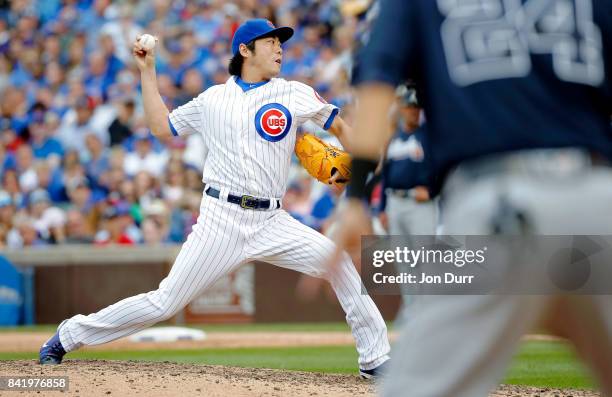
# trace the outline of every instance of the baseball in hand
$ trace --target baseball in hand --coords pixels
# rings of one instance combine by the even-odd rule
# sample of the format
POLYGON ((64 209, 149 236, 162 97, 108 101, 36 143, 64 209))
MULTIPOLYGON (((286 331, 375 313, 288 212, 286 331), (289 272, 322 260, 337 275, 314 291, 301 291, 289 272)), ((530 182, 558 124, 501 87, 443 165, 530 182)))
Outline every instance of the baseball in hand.
POLYGON ((156 43, 156 41, 155 37, 149 34, 144 34, 139 38, 139 43, 142 47, 147 52, 151 50, 155 47, 156 43))

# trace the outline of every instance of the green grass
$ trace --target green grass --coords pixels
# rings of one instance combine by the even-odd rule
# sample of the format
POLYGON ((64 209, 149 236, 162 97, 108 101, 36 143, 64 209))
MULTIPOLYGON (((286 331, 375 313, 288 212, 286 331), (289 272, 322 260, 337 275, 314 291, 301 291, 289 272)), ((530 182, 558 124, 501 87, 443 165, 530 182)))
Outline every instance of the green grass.
POLYGON ((567 344, 560 342, 533 342, 525 342, 515 357, 507 374, 505 383, 520 385, 529 385, 539 387, 578 388, 594 388, 594 383, 583 364, 577 358, 573 351, 567 344))
MULTIPOLYGON (((357 355, 353 346, 344 346, 334 347, 326 346, 322 347, 259 348, 232 348, 197 350, 97 351, 79 351, 70 354, 69 359, 141 360, 146 361, 171 361, 176 362, 271 368, 334 373, 356 373, 357 355)), ((542 387, 569 388, 593 388, 593 383, 582 365, 577 361, 573 352, 566 344, 559 342, 538 342, 525 342, 510 366, 504 383, 542 387)), ((37 355, 30 353, 0 353, 0 360, 35 359, 37 355)))
MULTIPOLYGON (((273 368, 306 371, 337 373, 354 373, 356 369, 357 355, 353 346, 327 347, 257 348, 219 348, 204 350, 155 350, 133 351, 78 351, 70 354, 67 358, 72 359, 138 360, 143 361, 168 361, 186 363, 225 365, 249 367, 273 368)), ((35 359, 37 354, 27 353, 0 353, 0 360, 13 359, 35 359)))
POLYGON ((9 327, 3 326, 5 327, 0 327, 0 334, 4 332, 51 332, 56 331, 57 325, 33 325, 31 326, 25 326, 9 327))

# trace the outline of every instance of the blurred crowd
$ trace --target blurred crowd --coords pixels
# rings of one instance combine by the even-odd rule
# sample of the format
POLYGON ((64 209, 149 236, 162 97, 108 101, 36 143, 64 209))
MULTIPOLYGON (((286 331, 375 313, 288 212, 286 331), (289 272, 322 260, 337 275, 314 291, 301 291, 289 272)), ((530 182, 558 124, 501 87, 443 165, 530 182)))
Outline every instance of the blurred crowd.
MULTIPOLYGON (((203 186, 200 175, 207 155, 198 135, 161 142, 151 136, 146 126, 139 91, 139 75, 131 57, 131 46, 138 35, 146 32, 158 36, 157 67, 160 92, 170 110, 185 103, 213 84, 226 82, 232 33, 245 18, 265 17, 277 25, 291 25, 296 31, 295 37, 284 46, 282 77, 302 81, 312 86, 329 101, 341 107, 344 119, 351 120, 351 94, 348 87, 351 47, 362 22, 359 16, 368 1, 310 0, 245 0, 232 2, 217 0, 10 0, 0 0, 0 175, 0 247, 14 248, 64 243, 125 244, 153 244, 184 241, 198 215, 203 186)), ((296 166, 283 206, 301 221, 320 230, 325 228, 336 198, 325 186, 315 183, 296 166)))

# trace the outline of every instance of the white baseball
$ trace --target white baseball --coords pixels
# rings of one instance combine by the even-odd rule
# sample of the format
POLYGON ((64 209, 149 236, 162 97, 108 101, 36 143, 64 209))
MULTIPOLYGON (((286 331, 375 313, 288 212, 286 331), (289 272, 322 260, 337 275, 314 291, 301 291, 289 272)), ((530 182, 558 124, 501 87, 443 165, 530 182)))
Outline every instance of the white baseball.
POLYGON ((139 38, 139 43, 145 51, 149 51, 153 49, 156 45, 156 41, 155 37, 149 34, 144 34, 139 38))

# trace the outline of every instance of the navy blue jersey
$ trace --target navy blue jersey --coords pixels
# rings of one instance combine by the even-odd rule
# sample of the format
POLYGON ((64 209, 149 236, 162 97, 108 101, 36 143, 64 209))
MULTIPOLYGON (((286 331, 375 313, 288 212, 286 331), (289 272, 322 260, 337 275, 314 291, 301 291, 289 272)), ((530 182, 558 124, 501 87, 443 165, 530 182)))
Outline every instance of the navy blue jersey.
POLYGON ((386 162, 383 168, 383 183, 385 188, 405 190, 411 189, 417 186, 430 186, 430 170, 428 166, 424 148, 425 132, 425 125, 423 125, 411 134, 399 130, 391 141, 387 150, 386 162))
POLYGON ((380 14, 374 25, 368 43, 357 53, 353 83, 385 82, 395 86, 408 78, 415 80, 427 120, 431 162, 434 174, 442 175, 460 161, 492 153, 533 148, 558 147, 586 147, 612 158, 612 128, 609 121, 612 110, 612 0, 382 0, 380 14))

